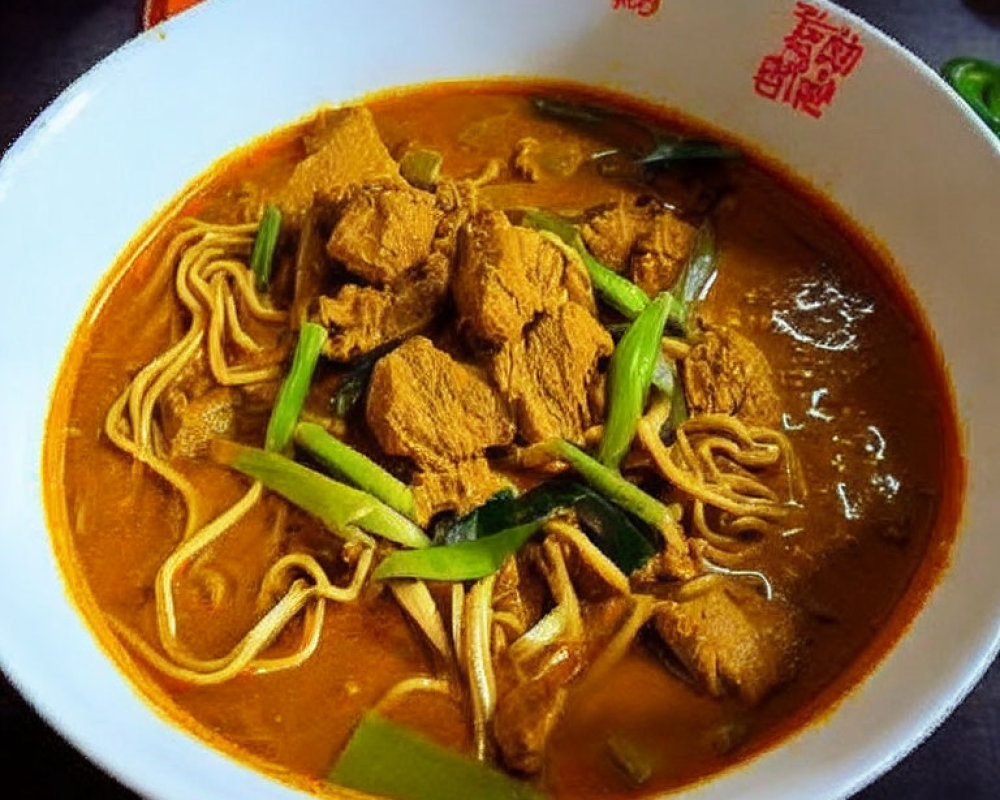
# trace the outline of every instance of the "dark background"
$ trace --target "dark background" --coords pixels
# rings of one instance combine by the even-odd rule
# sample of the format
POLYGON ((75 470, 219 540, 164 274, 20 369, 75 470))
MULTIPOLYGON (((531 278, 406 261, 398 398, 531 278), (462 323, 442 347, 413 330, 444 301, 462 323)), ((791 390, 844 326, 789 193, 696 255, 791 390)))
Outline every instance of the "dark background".
MULTIPOLYGON (((5 150, 45 105, 71 81, 138 31, 139 0, 0 0, 0 149, 5 150)), ((949 798, 992 800, 1000 797, 1000 661, 942 727, 893 771, 856 796, 854 800, 939 800, 949 798)), ((95 796, 115 800, 132 800, 134 796, 75 751, 44 723, 0 674, 0 761, 3 765, 1 796, 12 798, 79 798, 95 796)), ((848 0, 840 2, 901 42, 936 69, 952 55, 973 55, 1000 61, 1000 0, 848 0)))

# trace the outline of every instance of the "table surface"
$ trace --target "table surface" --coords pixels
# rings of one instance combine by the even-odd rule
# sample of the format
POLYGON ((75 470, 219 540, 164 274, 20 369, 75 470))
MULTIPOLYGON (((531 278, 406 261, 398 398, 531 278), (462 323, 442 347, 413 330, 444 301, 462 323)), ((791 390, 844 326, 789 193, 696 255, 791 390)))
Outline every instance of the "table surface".
MULTIPOLYGON (((0 0, 0 152, 13 142, 34 116, 76 77, 133 35, 138 28, 138 0, 0 0)), ((932 736, 891 772, 855 796, 855 800, 962 798, 966 800, 992 800, 1000 795, 1000 662, 995 664, 968 698, 932 736)), ((72 798, 97 796, 113 800, 136 798, 61 739, 0 675, 0 741, 2 745, 4 796, 10 798, 49 797, 72 798)), ((1000 2, 977 0, 846 0, 841 3, 890 34, 935 68, 954 55, 973 55, 1000 61, 1000 2)))

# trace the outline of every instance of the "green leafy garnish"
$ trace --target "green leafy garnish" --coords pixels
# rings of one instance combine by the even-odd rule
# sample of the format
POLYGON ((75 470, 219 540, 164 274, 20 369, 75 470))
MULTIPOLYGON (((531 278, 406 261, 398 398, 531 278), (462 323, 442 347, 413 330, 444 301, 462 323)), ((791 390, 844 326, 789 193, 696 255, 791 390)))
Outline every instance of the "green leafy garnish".
POLYGON ((506 529, 547 519, 562 510, 573 511, 582 530, 608 558, 627 574, 642 566, 655 552, 649 536, 641 531, 626 512, 606 500, 587 486, 576 481, 560 478, 547 481, 517 497, 511 489, 499 492, 477 508, 442 528, 435 536, 435 543, 454 543, 488 537, 506 529))
POLYGON ((364 395, 368 385, 375 365, 380 358, 395 347, 397 343, 394 342, 371 351, 351 361, 348 368, 330 399, 330 407, 334 415, 344 419, 364 395))
POLYGON ((642 532, 624 511, 586 486, 576 481, 557 479, 541 484, 519 498, 519 512, 522 517, 539 517, 548 516, 560 509, 572 509, 582 530, 607 557, 627 575, 644 565, 656 552, 649 536, 642 532))
POLYGON ((701 160, 727 160, 741 157, 741 153, 737 148, 712 141, 689 139, 659 133, 654 148, 638 159, 636 163, 644 167, 662 168, 675 162, 701 160))
POLYGON ((465 541, 471 541, 488 536, 518 524, 517 495, 512 489, 503 489, 495 494, 475 509, 439 527, 434 536, 435 544, 454 544, 465 541))
POLYGON ((583 123, 601 123, 610 115, 608 110, 595 106, 575 103, 552 98, 540 97, 534 97, 531 101, 534 108, 539 115, 559 120, 583 123))

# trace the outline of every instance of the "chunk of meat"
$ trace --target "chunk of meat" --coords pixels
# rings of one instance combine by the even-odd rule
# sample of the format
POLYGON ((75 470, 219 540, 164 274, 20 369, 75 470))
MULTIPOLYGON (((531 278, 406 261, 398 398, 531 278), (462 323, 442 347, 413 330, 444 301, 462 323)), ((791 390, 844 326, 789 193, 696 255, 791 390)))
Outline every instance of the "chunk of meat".
POLYGON ((536 442, 557 436, 582 444, 584 432, 593 424, 595 417, 590 400, 594 383, 599 379, 598 366, 600 359, 609 356, 614 348, 611 337, 590 312, 575 302, 570 301, 543 315, 539 321, 530 327, 526 335, 504 343, 491 363, 491 376, 514 411, 519 431, 527 442, 536 442))
POLYGON ((498 698, 493 724, 493 733, 506 765, 511 769, 527 774, 534 774, 542 770, 547 742, 564 709, 567 695, 566 686, 580 670, 582 662, 577 651, 564 645, 556 649, 550 661, 555 665, 538 676, 518 683, 498 698))
POLYGON ((339 203, 350 186, 367 183, 406 185, 399 173, 398 165, 392 158, 381 139, 370 111, 362 106, 326 112, 320 117, 307 144, 314 151, 296 166, 286 185, 277 196, 277 203, 293 222, 301 218, 317 198, 339 203))
POLYGON ((419 466, 431 470, 449 470, 455 463, 480 456, 489 447, 511 443, 514 433, 514 425, 505 403, 489 383, 472 368, 454 360, 424 337, 415 336, 378 361, 373 371, 366 406, 367 421, 382 449, 388 454, 411 457, 419 466))
POLYGON ((327 244, 328 255, 344 264, 347 270, 370 283, 382 286, 390 285, 408 271, 427 260, 442 213, 435 208, 434 195, 413 188, 378 185, 366 185, 352 188, 342 206, 340 215, 327 244))
POLYGON ((622 200, 617 203, 600 207, 592 211, 586 223, 582 226, 581 233, 588 248, 601 262, 618 271, 627 271, 631 279, 651 297, 674 286, 692 250, 696 234, 695 228, 677 217, 666 208, 651 202, 643 204, 622 200))
POLYGON ((493 472, 485 458, 477 457, 455 463, 446 469, 421 471, 414 476, 413 489, 417 520, 420 525, 427 525, 434 515, 443 511, 452 511, 463 514, 477 507, 499 491, 509 486, 508 480, 493 472))
POLYGON ((430 324, 443 308, 446 303, 450 265, 446 257, 432 254, 428 262, 413 273, 409 273, 390 288, 363 287, 352 284, 343 285, 334 297, 322 296, 318 299, 316 321, 332 332, 324 347, 324 354, 334 361, 347 361, 384 345, 420 331, 430 324))
POLYGON ((232 438, 236 427, 236 409, 240 399, 239 393, 232 388, 215 387, 195 397, 175 386, 167 390, 161 397, 158 405, 163 433, 168 442, 168 450, 170 457, 198 458, 204 456, 212 439, 217 438, 232 438))
POLYGON ((708 329, 682 362, 683 384, 688 407, 692 413, 718 413, 734 415, 751 424, 774 425, 780 418, 780 401, 774 387, 771 368, 762 352, 748 339, 732 330, 719 326, 708 329))
POLYGON ((734 690, 745 701, 752 704, 759 702, 769 691, 794 676, 800 644, 794 613, 788 605, 777 599, 768 601, 751 588, 720 576, 703 576, 686 585, 691 588, 701 581, 704 588, 681 590, 677 600, 666 600, 658 606, 654 616, 654 626, 659 635, 686 667, 713 696, 720 696, 734 690))
POLYGON ((524 327, 540 312, 555 309, 569 298, 588 307, 594 306, 589 278, 581 263, 552 241, 536 231, 511 225, 502 212, 484 211, 473 215, 460 233, 458 260, 452 289, 462 325, 486 342, 498 344, 519 338, 524 327))

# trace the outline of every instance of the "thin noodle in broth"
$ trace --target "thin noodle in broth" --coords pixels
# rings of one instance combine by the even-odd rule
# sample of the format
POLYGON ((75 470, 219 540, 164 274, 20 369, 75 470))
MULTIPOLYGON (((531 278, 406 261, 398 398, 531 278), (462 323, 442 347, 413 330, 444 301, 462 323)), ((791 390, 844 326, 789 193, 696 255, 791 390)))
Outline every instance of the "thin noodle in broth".
POLYGON ((213 519, 201 525, 198 490, 158 452, 158 426, 154 418, 155 405, 169 386, 190 366, 204 345, 213 377, 222 386, 242 385, 275 379, 281 375, 280 359, 272 366, 250 369, 228 363, 226 356, 226 336, 240 348, 257 353, 264 348, 245 331, 239 319, 238 306, 260 323, 285 323, 287 313, 265 307, 256 295, 250 271, 238 257, 248 257, 257 225, 214 225, 195 220, 185 220, 165 251, 160 269, 175 269, 175 292, 190 314, 190 325, 180 340, 140 370, 109 410, 104 429, 113 444, 149 467, 180 493, 187 513, 182 540, 161 566, 155 581, 156 617, 159 642, 167 659, 127 627, 112 619, 113 626, 145 659, 166 675, 198 686, 223 682, 246 670, 261 673, 296 667, 311 656, 320 639, 326 602, 348 602, 357 598, 371 567, 374 546, 366 536, 347 586, 335 586, 312 555, 290 554, 271 566, 263 581, 260 594, 264 615, 224 657, 205 659, 188 654, 179 639, 173 587, 188 565, 242 519, 262 498, 262 485, 255 481, 240 500, 213 519), (304 609, 306 613, 304 633, 295 653, 270 659, 260 656, 304 609))

